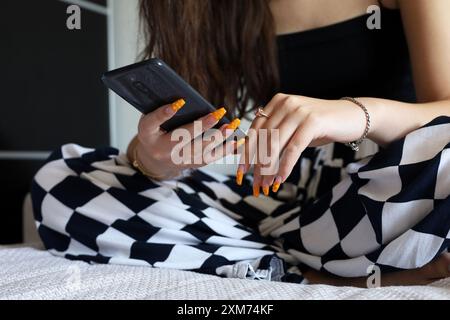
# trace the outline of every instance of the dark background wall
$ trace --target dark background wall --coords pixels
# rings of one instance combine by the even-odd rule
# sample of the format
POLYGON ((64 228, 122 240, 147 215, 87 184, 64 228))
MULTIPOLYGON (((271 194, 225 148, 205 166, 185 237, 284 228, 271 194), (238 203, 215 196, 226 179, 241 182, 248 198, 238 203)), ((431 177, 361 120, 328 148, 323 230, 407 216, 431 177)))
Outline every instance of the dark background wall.
MULTIPOLYGON (((0 5, 0 31, 2 42, 0 53, 1 74, 0 79, 0 244, 16 243, 21 241, 22 205, 33 175, 44 162, 45 154, 63 144, 71 142, 93 147, 109 144, 108 94, 100 79, 102 73, 107 70, 107 17, 103 14, 81 9, 81 30, 68 30, 66 24, 68 3, 57 0, 1 0, 0 5)), ((107 1, 96 0, 91 2, 105 6, 107 1)))

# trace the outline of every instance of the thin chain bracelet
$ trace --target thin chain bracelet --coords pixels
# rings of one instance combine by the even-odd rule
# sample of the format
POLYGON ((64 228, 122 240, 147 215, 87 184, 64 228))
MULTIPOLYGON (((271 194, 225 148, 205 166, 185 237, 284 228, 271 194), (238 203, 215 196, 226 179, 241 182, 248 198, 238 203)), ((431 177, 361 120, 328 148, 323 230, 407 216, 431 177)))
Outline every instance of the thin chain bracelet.
POLYGON ((160 177, 154 176, 152 175, 147 172, 146 171, 142 166, 138 160, 137 155, 137 146, 135 146, 134 149, 132 163, 133 167, 139 171, 140 173, 149 178, 155 180, 161 180, 165 177, 161 176, 160 177))
POLYGON ((364 111, 366 119, 366 126, 363 135, 358 140, 348 143, 346 143, 346 146, 350 147, 351 149, 355 151, 359 151, 359 147, 362 142, 366 139, 369 132, 371 123, 370 122, 370 115, 367 109, 361 102, 354 98, 350 97, 344 97, 340 99, 343 100, 349 101, 357 105, 364 111))
MULTIPOLYGON (((137 156, 137 147, 135 146, 133 154, 132 165, 135 169, 136 169, 143 175, 150 179, 155 180, 160 182, 164 181, 166 177, 162 176, 155 176, 147 172, 140 163, 137 156)), ((181 171, 179 175, 171 178, 170 180, 176 180, 179 178, 186 178, 190 176, 192 172, 192 170, 190 169, 186 169, 181 171)), ((177 189, 178 187, 178 180, 177 182, 177 189)))

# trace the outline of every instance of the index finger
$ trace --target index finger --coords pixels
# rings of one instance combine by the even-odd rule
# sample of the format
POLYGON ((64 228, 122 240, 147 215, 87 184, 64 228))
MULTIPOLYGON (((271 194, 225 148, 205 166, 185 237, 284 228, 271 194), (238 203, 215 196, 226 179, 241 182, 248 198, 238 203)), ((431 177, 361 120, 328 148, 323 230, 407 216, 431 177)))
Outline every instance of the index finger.
POLYGON ((149 134, 162 133, 160 126, 168 120, 172 118, 186 103, 184 99, 179 99, 171 104, 164 105, 144 116, 140 119, 139 124, 139 131, 145 134, 149 134))
POLYGON ((255 117, 247 133, 245 147, 245 149, 241 157, 239 164, 242 165, 239 169, 243 169, 244 173, 248 172, 252 164, 254 158, 257 151, 259 141, 258 136, 258 131, 260 127, 264 124, 267 119, 263 117, 255 117))

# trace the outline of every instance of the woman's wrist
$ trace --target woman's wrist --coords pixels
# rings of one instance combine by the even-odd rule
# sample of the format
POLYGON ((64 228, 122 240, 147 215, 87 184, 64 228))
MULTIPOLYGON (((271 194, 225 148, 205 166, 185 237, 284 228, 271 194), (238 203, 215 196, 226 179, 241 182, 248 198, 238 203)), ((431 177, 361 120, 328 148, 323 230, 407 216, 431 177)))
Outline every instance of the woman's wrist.
MULTIPOLYGON (((370 119, 370 126, 369 130, 367 134, 367 138, 376 142, 378 135, 379 130, 380 118, 383 118, 384 111, 383 106, 377 99, 371 98, 356 98, 366 109, 369 115, 370 119)), ((365 115, 363 110, 360 110, 361 114, 362 121, 365 122, 365 115)))
MULTIPOLYGON (((361 98, 355 98, 362 103, 367 110, 370 118, 370 126, 369 130, 367 134, 367 139, 374 141, 378 144, 383 145, 386 143, 380 134, 380 130, 382 130, 382 123, 383 123, 382 119, 384 119, 388 116, 385 112, 385 106, 379 99, 373 98, 368 98, 365 97, 361 98)), ((362 118, 364 119, 364 113, 361 109, 362 118)))
POLYGON ((371 127, 371 120, 370 115, 365 105, 360 101, 359 100, 352 97, 344 97, 340 100, 350 102, 359 108, 364 114, 365 121, 364 122, 364 129, 359 137, 350 142, 346 143, 347 146, 351 148, 355 151, 359 151, 359 147, 362 142, 367 138, 371 127))
POLYGON ((171 179, 180 175, 179 172, 173 172, 169 171, 163 172, 157 172, 153 170, 144 157, 142 157, 143 152, 142 149, 142 145, 140 144, 138 138, 134 143, 130 144, 130 147, 128 152, 128 156, 129 160, 133 167, 137 170, 142 174, 151 179, 160 181, 165 180, 171 179))
POLYGON ((366 106, 371 117, 371 129, 368 135, 369 139, 384 147, 392 142, 405 136, 409 133, 421 127, 433 119, 433 109, 423 104, 408 103, 390 100, 374 98, 358 98, 366 106))
POLYGON ((143 165, 141 160, 140 160, 138 151, 139 143, 137 143, 133 151, 132 160, 131 164, 132 162, 133 167, 139 171, 142 174, 151 179, 156 180, 162 180, 166 177, 163 175, 155 174, 153 173, 143 165))

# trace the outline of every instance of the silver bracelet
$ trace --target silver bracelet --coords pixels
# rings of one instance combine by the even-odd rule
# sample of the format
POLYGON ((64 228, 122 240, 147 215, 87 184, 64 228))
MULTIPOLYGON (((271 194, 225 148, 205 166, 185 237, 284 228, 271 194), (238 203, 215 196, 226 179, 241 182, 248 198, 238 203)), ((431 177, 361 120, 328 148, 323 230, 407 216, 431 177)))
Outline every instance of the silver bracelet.
POLYGON ((340 99, 342 100, 346 100, 351 102, 357 105, 364 111, 366 119, 366 126, 363 135, 358 140, 348 143, 346 143, 346 146, 350 147, 351 149, 355 151, 359 151, 359 147, 362 142, 366 139, 370 129, 370 117, 369 113, 367 109, 361 102, 354 98, 350 97, 344 97, 340 99))

